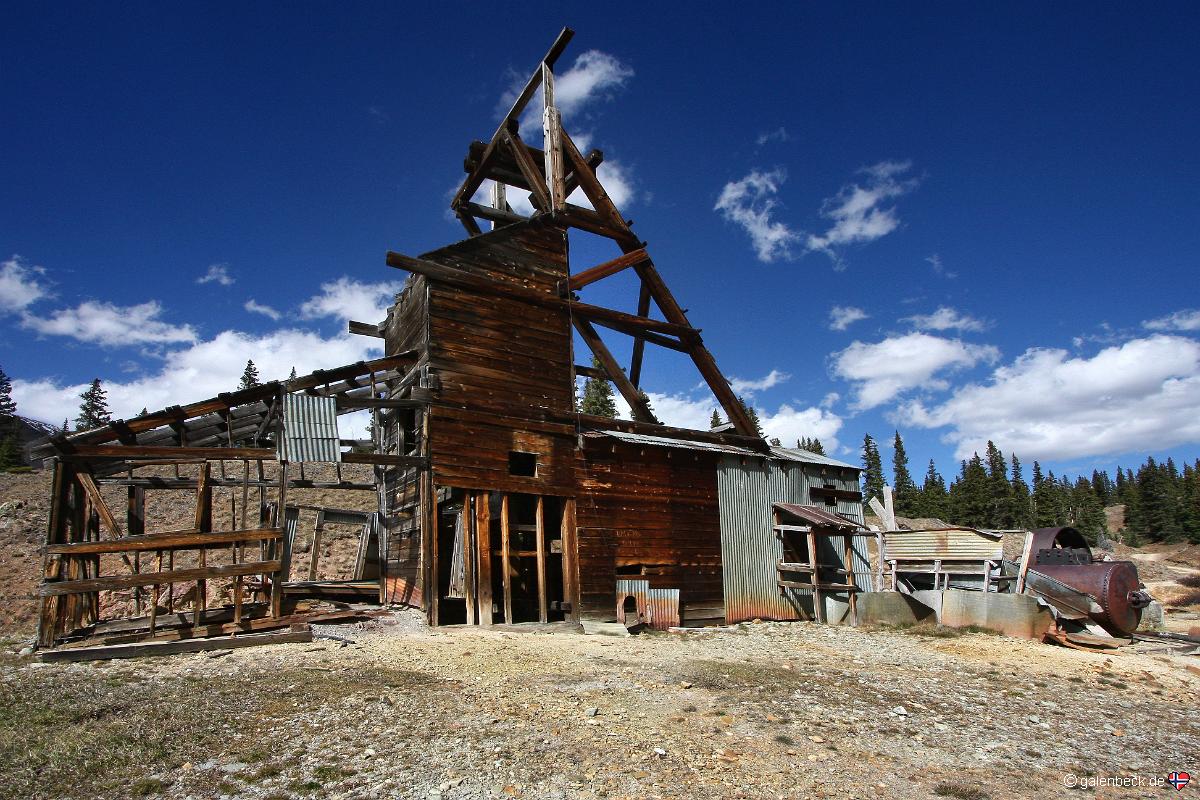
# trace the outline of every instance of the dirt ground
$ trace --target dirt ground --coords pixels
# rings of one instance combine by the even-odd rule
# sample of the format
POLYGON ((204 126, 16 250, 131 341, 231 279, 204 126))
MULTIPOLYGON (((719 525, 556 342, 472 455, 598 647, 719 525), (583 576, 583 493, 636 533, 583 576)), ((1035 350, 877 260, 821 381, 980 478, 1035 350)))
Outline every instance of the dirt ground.
POLYGON ((939 631, 868 631, 803 623, 760 623, 702 632, 614 638, 573 633, 424 627, 411 611, 370 623, 320 629, 317 642, 132 661, 52 666, 5 654, 0 675, 0 796, 7 798, 122 796, 281 798, 921 798, 1034 798, 1079 796, 1067 782, 1128 776, 1146 786, 1086 792, 1088 797, 1159 797, 1164 790, 1150 784, 1174 770, 1200 771, 1200 671, 1193 657, 1123 653, 1107 657, 979 633, 939 631))

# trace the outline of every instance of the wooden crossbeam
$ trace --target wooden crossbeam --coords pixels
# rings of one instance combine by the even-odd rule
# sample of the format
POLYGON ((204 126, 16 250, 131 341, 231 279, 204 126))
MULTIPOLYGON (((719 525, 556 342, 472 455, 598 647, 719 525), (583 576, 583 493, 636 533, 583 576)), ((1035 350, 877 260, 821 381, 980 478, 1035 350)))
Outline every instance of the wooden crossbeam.
POLYGON ((545 177, 541 175, 519 135, 513 132, 505 131, 502 135, 502 141, 512 154, 521 172, 530 187, 531 196, 530 200, 534 207, 540 211, 549 211, 553 208, 550 197, 550 191, 545 177))
POLYGON ((618 273, 643 261, 647 260, 649 256, 644 248, 639 248, 621 256, 570 276, 564 283, 562 292, 571 291, 576 291, 602 279, 618 273))
POLYGON ((463 206, 459 213, 503 224, 510 224, 528 221, 529 218, 512 212, 481 205, 473 202, 463 204, 463 206))
POLYGON ((628 404, 635 419, 643 422, 656 423, 656 419, 636 387, 632 385, 620 366, 589 321, 575 315, 572 320, 577 330, 585 342, 596 356, 601 366, 607 373, 609 378, 616 386, 628 404))
POLYGON ((170 570, 130 575, 77 580, 58 581, 43 583, 39 589, 40 595, 44 597, 122 589, 166 583, 185 582, 202 579, 277 572, 282 564, 278 560, 249 562, 192 569, 170 570))
POLYGON ((372 324, 353 320, 348 320, 348 333, 353 334, 362 335, 379 338, 384 338, 385 334, 383 323, 372 324))
POLYGON ((113 541, 60 543, 44 546, 43 551, 49 554, 82 555, 127 552, 144 552, 161 550, 227 546, 232 543, 278 539, 282 534, 279 528, 252 529, 203 533, 195 530, 166 532, 124 537, 113 541))

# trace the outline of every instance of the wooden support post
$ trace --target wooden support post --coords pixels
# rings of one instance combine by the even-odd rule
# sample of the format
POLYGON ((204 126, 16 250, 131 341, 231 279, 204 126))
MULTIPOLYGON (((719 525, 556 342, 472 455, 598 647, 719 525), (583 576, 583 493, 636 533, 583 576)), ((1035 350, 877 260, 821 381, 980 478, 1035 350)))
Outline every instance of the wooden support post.
MULTIPOLYGON (((509 205, 507 201, 505 184, 494 179, 491 186, 491 198, 490 196, 491 207, 498 212, 509 213, 509 205)), ((493 218, 490 223, 493 230, 500 226, 500 220, 493 218)))
MULTIPOLYGON (((145 488, 137 486, 128 486, 128 492, 126 530, 128 535, 132 537, 144 535, 145 531, 145 488)), ((135 612, 139 617, 142 613, 143 593, 142 587, 135 587, 134 592, 135 612)), ((135 552, 133 558, 133 569, 135 574, 140 572, 141 560, 141 552, 135 552)))
POLYGON ((545 535, 544 506, 544 496, 538 495, 537 500, 535 522, 538 598, 540 622, 544 623, 548 622, 548 608, 546 570, 545 535))
POLYGON ((504 597, 504 616, 505 624, 512 624, 513 620, 512 605, 511 564, 511 556, 509 508, 509 495, 506 493, 501 496, 501 510, 502 566, 502 581, 504 597))
POLYGON ((276 543, 280 568, 271 579, 270 606, 271 617, 281 617, 284 592, 284 584, 289 579, 291 556, 294 536, 298 525, 299 509, 287 507, 287 488, 290 463, 283 461, 280 465, 278 497, 276 517, 283 529, 283 535, 276 543))
POLYGON ((851 624, 856 627, 858 626, 857 597, 857 586, 853 570, 853 535, 848 533, 843 536, 844 542, 844 566, 847 584, 853 587, 847 590, 851 624))
POLYGON ((519 135, 511 131, 507 131, 502 134, 502 140, 510 151, 518 167, 525 178, 531 190, 530 200, 534 207, 540 211, 551 211, 551 204, 549 190, 543 177, 538 171, 530 153, 519 135))
MULTIPOLYGON (((640 378, 642 367, 646 340, 643 336, 635 335, 633 346, 629 376, 632 384, 635 388, 640 388, 640 378)), ((651 293, 645 282, 641 282, 639 291, 638 316, 645 317, 649 316, 651 293)))
POLYGON ((543 119, 544 147, 545 158, 544 165, 550 198, 550 210, 559 211, 564 207, 566 200, 561 118, 554 99, 554 77, 552 67, 544 62, 541 66, 544 104, 543 119))
POLYGON ((571 604, 570 619, 579 621, 579 592, 576 519, 576 501, 573 497, 564 500, 561 528, 563 589, 564 600, 571 604))
POLYGON ((463 533, 461 558, 464 572, 464 596, 466 608, 466 624, 471 625, 476 624, 475 555, 478 537, 478 521, 480 517, 487 520, 487 509, 484 503, 481 511, 481 495, 474 494, 475 514, 471 513, 469 503, 465 501, 461 512, 463 533))
MULTIPOLYGON (((65 505, 67 500, 67 488, 70 478, 68 473, 73 470, 56 458, 53 463, 52 493, 45 542, 49 545, 67 542, 65 505)), ((41 597, 39 603, 39 611, 37 641, 39 647, 51 646, 56 638, 59 612, 62 602, 59 598, 41 597)), ((43 558, 43 582, 61 579, 63 572, 63 558, 47 554, 43 558)))
MULTIPOLYGON (((206 460, 200 467, 197 486, 197 493, 195 519, 195 529, 203 534, 212 531, 212 487, 210 483, 211 463, 206 460)), ((202 579, 196 581, 196 594, 194 602, 195 625, 201 624, 203 612, 206 608, 207 598, 207 582, 202 579)), ((200 565, 203 569, 206 565, 206 549, 201 549, 199 555, 200 565)))
POLYGON ((809 552, 809 565, 811 569, 813 587, 814 613, 817 621, 823 623, 827 622, 822 595, 820 587, 821 581, 819 575, 817 552, 817 542, 815 533, 811 529, 806 533, 809 552))
POLYGON ((318 553, 324 521, 324 509, 317 511, 311 544, 309 558, 308 575, 307 579, 315 582, 317 573, 318 553))
POLYGON ((480 624, 489 627, 493 624, 492 559, 492 548, 490 540, 490 498, 488 493, 475 493, 476 500, 475 519, 477 562, 476 580, 480 624))
POLYGON ((1033 536, 1032 532, 1026 532, 1021 558, 1018 570, 1015 592, 1018 594, 1024 593, 1027 573, 1031 560, 1032 556, 1033 536))

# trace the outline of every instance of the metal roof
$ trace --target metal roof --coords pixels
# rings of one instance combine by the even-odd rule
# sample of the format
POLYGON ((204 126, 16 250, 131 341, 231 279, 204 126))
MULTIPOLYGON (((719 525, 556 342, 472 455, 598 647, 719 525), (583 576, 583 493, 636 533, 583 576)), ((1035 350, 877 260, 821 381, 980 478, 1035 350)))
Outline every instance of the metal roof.
POLYGON ((832 514, 815 506, 789 503, 774 503, 774 508, 778 509, 810 523, 815 526, 840 528, 855 531, 862 529, 861 525, 855 521, 839 515, 832 514))
POLYGON ((768 454, 739 446, 673 438, 611 430, 593 430, 590 434, 607 436, 629 444, 664 447, 745 456, 749 456, 833 467, 861 471, 861 468, 821 455, 804 450, 771 446, 768 454))
POLYGON ((861 472, 861 467, 856 466, 805 450, 772 446, 770 450, 774 457, 784 460, 837 467, 861 472))
POLYGON ((652 446, 701 451, 716 453, 762 457, 767 458, 766 454, 737 446, 640 434, 612 430, 592 431, 592 433, 613 438, 626 443, 644 446, 652 446))

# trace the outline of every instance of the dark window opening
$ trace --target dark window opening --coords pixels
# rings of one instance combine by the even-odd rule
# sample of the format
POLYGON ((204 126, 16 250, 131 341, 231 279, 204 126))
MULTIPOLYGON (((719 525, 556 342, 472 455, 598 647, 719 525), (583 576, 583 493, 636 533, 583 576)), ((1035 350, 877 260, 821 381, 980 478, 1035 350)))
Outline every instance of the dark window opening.
POLYGON ((510 475, 518 476, 535 477, 537 468, 537 454, 518 451, 510 451, 509 456, 509 471, 510 475))

